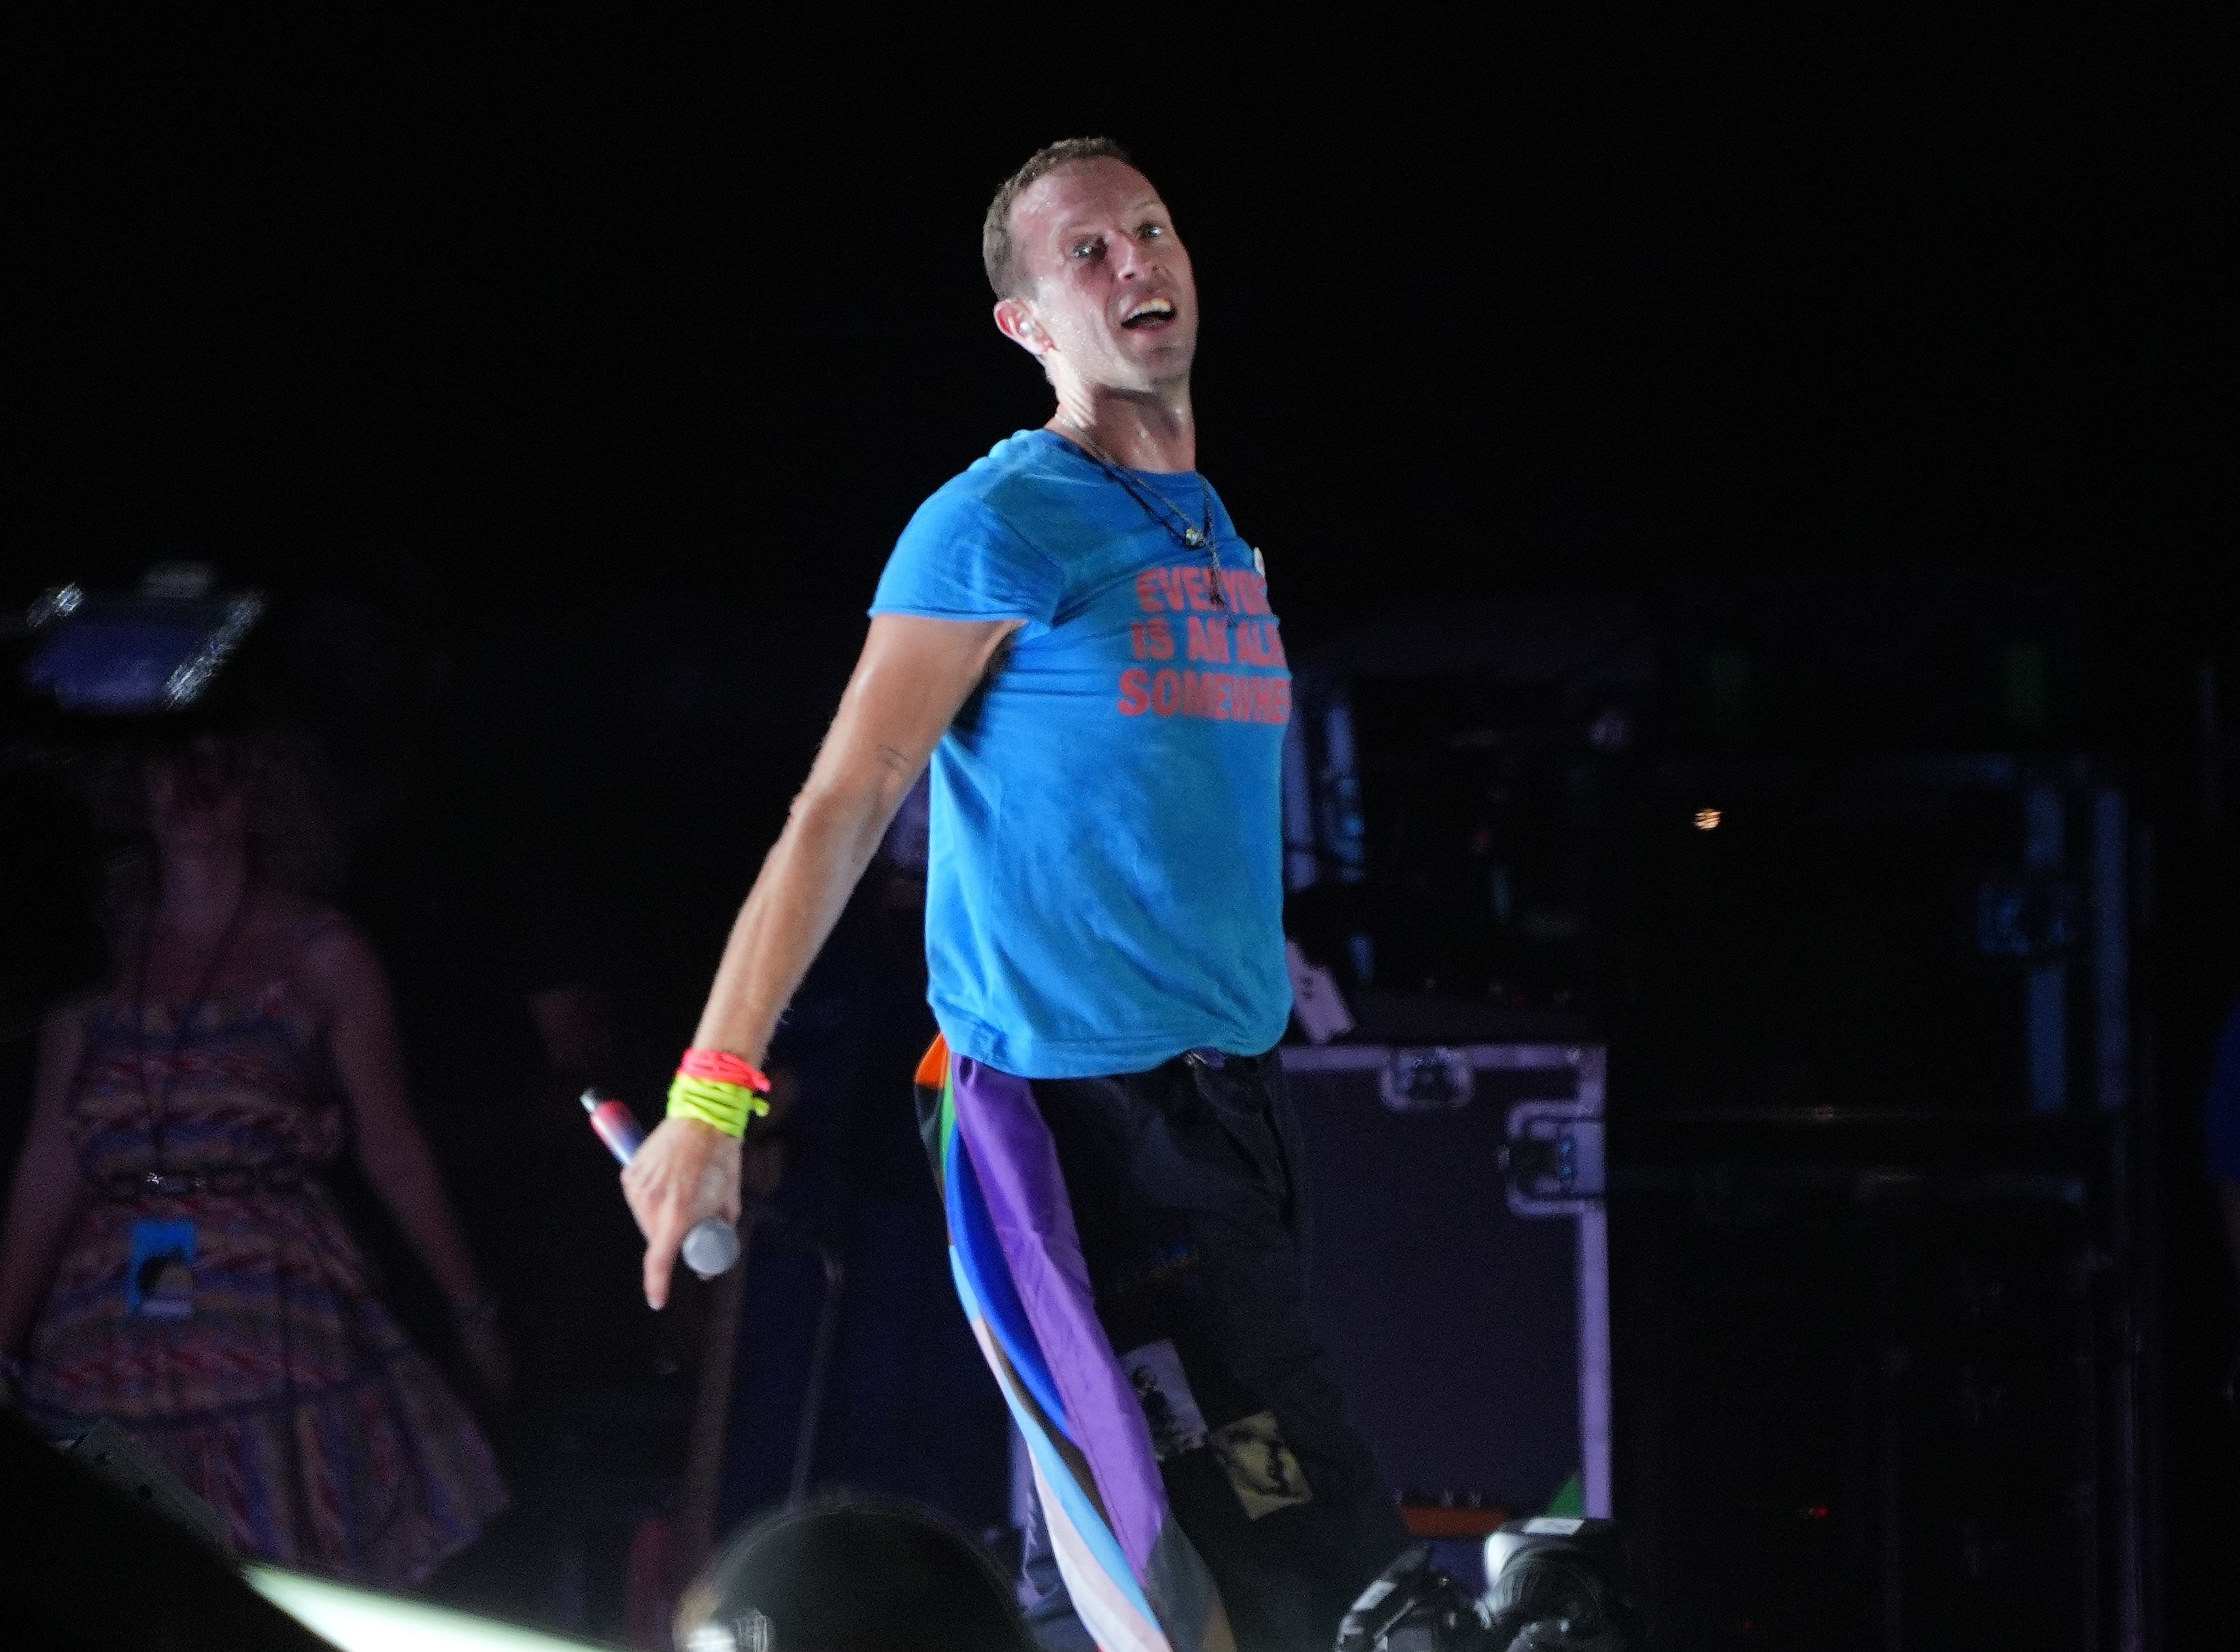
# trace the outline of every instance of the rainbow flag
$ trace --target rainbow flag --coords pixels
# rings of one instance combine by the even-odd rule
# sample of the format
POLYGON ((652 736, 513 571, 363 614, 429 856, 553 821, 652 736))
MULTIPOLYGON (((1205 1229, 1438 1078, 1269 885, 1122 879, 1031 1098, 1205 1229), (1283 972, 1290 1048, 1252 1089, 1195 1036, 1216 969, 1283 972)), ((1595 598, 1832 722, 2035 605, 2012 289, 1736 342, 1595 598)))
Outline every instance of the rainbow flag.
POLYGON ((1233 1652, 1234 1639, 1210 1574, 1169 1510, 1146 1419, 1099 1320, 1055 1149, 1026 1081, 953 1055, 938 1038, 920 1065, 916 1080, 937 1122, 929 1143, 947 1216, 952 1270, 966 1315, 1029 1448, 1034 1479, 1063 1579, 1077 1613, 1102 1652, 1233 1652))

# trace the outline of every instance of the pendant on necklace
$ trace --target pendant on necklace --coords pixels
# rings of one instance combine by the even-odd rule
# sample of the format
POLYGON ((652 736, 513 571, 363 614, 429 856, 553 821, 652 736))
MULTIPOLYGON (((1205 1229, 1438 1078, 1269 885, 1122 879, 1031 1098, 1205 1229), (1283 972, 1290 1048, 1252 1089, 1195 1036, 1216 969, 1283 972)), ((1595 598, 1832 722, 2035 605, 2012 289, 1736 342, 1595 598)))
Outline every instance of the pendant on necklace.
POLYGON ((1185 545, 1193 550, 1203 549, 1206 543, 1206 536, 1199 528, 1189 527, 1184 529, 1183 536, 1185 545))

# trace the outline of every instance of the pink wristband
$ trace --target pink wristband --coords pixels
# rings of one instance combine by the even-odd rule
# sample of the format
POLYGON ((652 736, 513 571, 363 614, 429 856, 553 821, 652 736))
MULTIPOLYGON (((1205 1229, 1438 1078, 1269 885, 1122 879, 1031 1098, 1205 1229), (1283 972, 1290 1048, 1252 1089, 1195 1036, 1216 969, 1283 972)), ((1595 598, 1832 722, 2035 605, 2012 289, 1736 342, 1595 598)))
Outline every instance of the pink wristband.
POLYGON ((680 1061, 679 1072, 688 1076, 737 1085, 760 1096, 767 1096, 770 1089, 770 1081, 763 1072, 742 1058, 726 1050, 697 1049, 687 1049, 680 1061))

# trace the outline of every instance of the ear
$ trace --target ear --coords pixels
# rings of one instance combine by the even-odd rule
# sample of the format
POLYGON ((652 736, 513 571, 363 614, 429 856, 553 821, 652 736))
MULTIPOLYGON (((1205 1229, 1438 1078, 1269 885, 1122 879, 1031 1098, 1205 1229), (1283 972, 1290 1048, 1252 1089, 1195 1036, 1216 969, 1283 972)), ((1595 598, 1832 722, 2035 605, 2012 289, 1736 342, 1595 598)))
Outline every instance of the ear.
POLYGON ((1008 337, 1040 360, 1055 347, 1027 301, 1016 297, 1005 297, 994 306, 994 316, 997 328, 1008 337))

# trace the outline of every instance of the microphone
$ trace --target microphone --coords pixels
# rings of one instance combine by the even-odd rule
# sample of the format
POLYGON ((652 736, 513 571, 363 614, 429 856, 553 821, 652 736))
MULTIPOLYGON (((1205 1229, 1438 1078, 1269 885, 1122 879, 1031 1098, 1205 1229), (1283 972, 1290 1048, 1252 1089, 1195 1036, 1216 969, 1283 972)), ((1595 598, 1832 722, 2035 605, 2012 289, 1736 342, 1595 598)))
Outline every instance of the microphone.
MULTIPOLYGON (((596 1133, 620 1165, 628 1166, 644 1140, 642 1126, 626 1103, 594 1088, 585 1089, 580 1098, 596 1133)), ((681 1248, 682 1259, 703 1281, 715 1278, 735 1266, 741 1250, 736 1226, 718 1217, 710 1217, 695 1225, 685 1236, 681 1248)))

